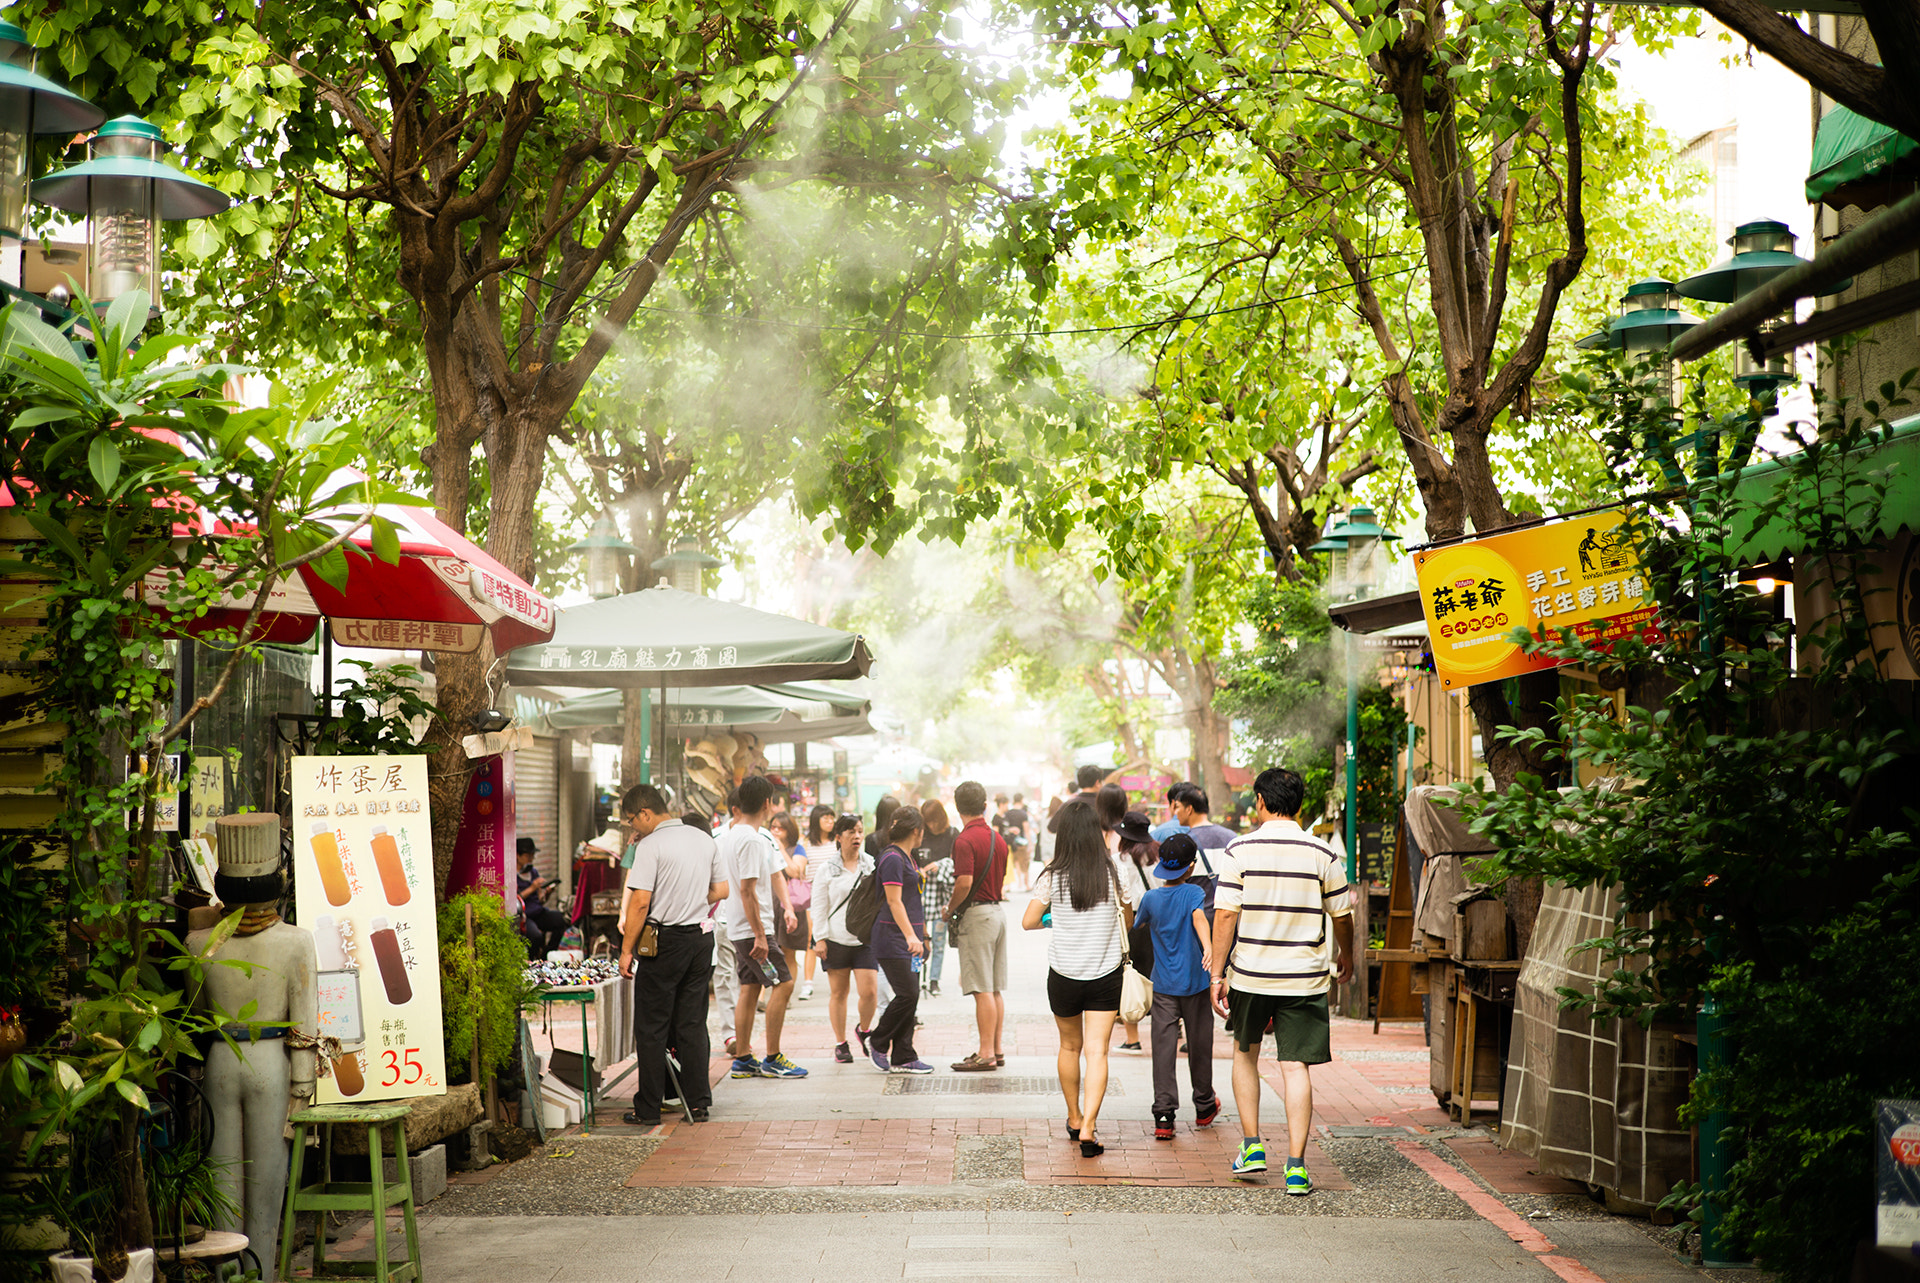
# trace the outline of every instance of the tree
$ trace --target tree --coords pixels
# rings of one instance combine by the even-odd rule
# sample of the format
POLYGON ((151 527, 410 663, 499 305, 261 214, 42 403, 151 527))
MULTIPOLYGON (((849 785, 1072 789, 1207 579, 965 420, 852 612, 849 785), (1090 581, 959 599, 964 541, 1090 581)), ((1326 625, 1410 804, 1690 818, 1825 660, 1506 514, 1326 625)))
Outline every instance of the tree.
MULTIPOLYGON (((205 285, 217 292, 228 246, 275 252, 266 291, 293 283, 280 262, 301 253, 346 265, 343 293, 369 299, 384 317, 404 312, 432 395, 432 440, 426 452, 437 509, 456 529, 484 523, 487 550, 521 576, 533 574, 535 516, 551 439, 696 228, 743 216, 742 182, 848 190, 915 221, 942 251, 876 273, 864 322, 888 335, 938 328, 985 296, 962 266, 975 220, 991 220, 994 132, 986 116, 1009 95, 948 42, 944 9, 802 0, 716 10, 697 4, 570 0, 335 0, 217 10, 176 0, 146 6, 92 0, 29 12, 33 40, 54 47, 77 87, 105 104, 143 106, 222 184, 262 199, 224 219, 205 222, 187 247, 205 285)), ((438 669, 440 707, 456 726, 487 702, 485 652, 444 658, 438 669)), ((435 771, 436 876, 445 878, 458 795, 459 763, 450 749, 435 771)), ((294 308, 272 342, 295 345, 333 310, 294 308)), ((884 391, 854 415, 890 427, 900 408, 884 391)), ((230 328, 258 327, 261 318, 239 315, 230 328)))

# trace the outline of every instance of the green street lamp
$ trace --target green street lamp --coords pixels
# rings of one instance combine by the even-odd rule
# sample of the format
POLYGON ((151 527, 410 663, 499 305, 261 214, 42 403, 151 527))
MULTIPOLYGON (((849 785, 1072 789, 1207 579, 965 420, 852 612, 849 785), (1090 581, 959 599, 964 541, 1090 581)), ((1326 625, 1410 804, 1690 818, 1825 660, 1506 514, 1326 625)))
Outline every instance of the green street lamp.
POLYGON ((698 594, 703 591, 703 571, 724 564, 720 559, 704 552, 695 538, 683 538, 677 541, 672 552, 651 563, 651 568, 661 572, 669 578, 671 586, 682 591, 698 594))
POLYGON ((618 526, 611 516, 604 513, 595 519, 585 537, 567 547, 568 553, 585 553, 588 592, 597 600, 618 596, 621 592, 621 557, 636 554, 639 550, 621 537, 618 526))
POLYGON ((12 23, 0 22, 0 281, 17 289, 22 281, 22 247, 32 159, 32 140, 39 135, 73 135, 95 128, 105 119, 103 110, 34 71, 35 52, 24 31, 12 23))
POLYGON ((91 141, 88 161, 50 174, 32 185, 34 200, 89 218, 91 244, 87 291, 96 304, 105 304, 131 290, 145 290, 155 311, 160 310, 160 267, 157 239, 158 222, 208 217, 228 209, 232 202, 226 194, 160 161, 164 145, 160 130, 138 116, 124 116, 105 123, 91 141))
MULTIPOLYGON (((1349 510, 1346 519, 1330 527, 1308 551, 1333 553, 1331 590, 1344 601, 1354 601, 1385 578, 1384 546, 1403 537, 1376 523, 1371 507, 1356 505, 1349 510)), ((1358 636, 1347 631, 1347 726, 1345 752, 1345 839, 1349 882, 1357 878, 1358 706, 1358 636)))
POLYGON ((1674 339, 1700 321, 1679 308, 1680 297, 1674 283, 1660 278, 1650 278, 1631 284, 1620 300, 1622 314, 1609 320, 1606 328, 1577 341, 1575 346, 1582 349, 1606 348, 1624 353, 1631 362, 1651 361, 1659 395, 1666 404, 1673 404, 1676 363, 1664 355, 1674 339))
MULTIPOLYGON (((1731 303, 1788 270, 1807 262, 1792 252, 1797 239, 1786 224, 1775 220, 1759 220, 1739 225, 1728 242, 1734 252, 1727 259, 1679 283, 1678 294, 1699 301, 1731 303)), ((1788 353, 1780 353, 1764 361, 1756 359, 1745 343, 1736 346, 1735 380, 1756 397, 1762 397, 1794 379, 1788 353)), ((1849 279, 1822 293, 1822 297, 1842 292, 1853 285, 1849 279)), ((1778 328, 1784 316, 1768 323, 1766 330, 1778 328)))

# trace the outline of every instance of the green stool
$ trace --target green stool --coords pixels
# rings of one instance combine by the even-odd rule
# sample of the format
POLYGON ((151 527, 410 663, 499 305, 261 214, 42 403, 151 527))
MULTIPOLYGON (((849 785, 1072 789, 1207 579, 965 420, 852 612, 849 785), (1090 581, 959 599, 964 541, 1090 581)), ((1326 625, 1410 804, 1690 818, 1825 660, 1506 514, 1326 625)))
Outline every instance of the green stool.
POLYGON ((294 1129, 278 1266, 279 1277, 289 1277, 294 1229, 299 1212, 315 1213, 312 1278, 373 1278, 384 1283, 421 1283, 423 1277, 404 1127, 410 1106, 405 1102, 317 1105, 294 1113, 289 1117, 294 1129), (325 1260, 324 1215, 332 1210, 369 1212, 373 1217, 374 1260, 365 1262, 325 1260), (331 1178, 331 1126, 344 1123, 366 1123, 371 1171, 371 1182, 334 1182, 331 1178), (309 1127, 322 1127, 323 1176, 320 1182, 302 1188, 300 1181, 305 1140, 309 1127), (396 1204, 402 1205, 408 1252, 406 1260, 388 1261, 386 1209, 396 1204), (398 1178, 389 1186, 383 1177, 383 1129, 389 1132, 398 1178))

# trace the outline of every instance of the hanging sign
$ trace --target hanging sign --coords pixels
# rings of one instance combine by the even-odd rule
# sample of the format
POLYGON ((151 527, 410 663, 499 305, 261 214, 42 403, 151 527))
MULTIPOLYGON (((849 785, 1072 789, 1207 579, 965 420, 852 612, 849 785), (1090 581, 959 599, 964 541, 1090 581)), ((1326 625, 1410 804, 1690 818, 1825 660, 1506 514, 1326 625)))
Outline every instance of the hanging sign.
POLYGON ((463 811, 447 883, 447 895, 474 888, 501 899, 503 910, 510 919, 521 910, 517 900, 517 869, 513 863, 517 841, 514 783, 514 752, 510 751, 472 760, 463 811))
POLYGON ((1414 558, 1435 668, 1445 688, 1456 689, 1559 666, 1562 661, 1525 653, 1511 638, 1517 627, 1534 634, 1568 628, 1581 638, 1602 645, 1631 635, 1657 640, 1657 610, 1626 532, 1624 512, 1611 510, 1415 553, 1414 558))
POLYGON ((293 757, 294 879, 299 922, 314 932, 319 983, 319 1031, 342 1039, 344 1053, 333 1062, 334 1073, 317 1081, 316 1104, 410 1098, 445 1093, 444 1047, 425 755, 293 757))

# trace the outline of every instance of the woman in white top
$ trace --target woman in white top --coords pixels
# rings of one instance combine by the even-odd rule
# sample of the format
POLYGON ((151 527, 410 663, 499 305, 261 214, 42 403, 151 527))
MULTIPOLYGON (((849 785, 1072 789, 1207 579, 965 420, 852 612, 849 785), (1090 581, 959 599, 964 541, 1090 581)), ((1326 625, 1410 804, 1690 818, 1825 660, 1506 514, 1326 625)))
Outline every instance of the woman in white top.
MULTIPOLYGON (((830 838, 830 830, 834 815, 833 808, 817 803, 810 811, 799 841, 803 854, 796 863, 803 861, 803 867, 793 868, 788 880, 801 880, 808 886, 808 896, 822 863, 836 853, 836 848, 830 838)), ((793 997, 803 1000, 812 998, 814 973, 819 953, 813 946, 821 929, 819 922, 812 922, 811 927, 815 939, 808 942, 804 960, 804 980, 797 989, 793 997)), ((798 982, 801 978, 796 966, 795 978, 798 982)))
POLYGON ((816 916, 814 952, 820 956, 829 980, 829 1019, 836 1041, 835 1060, 840 1063, 854 1063, 846 1032, 846 1011, 850 979, 858 997, 856 1034, 864 1057, 871 1025, 877 1009, 876 963, 872 950, 847 928, 846 905, 861 877, 874 871, 874 860, 863 851, 863 822, 858 814, 839 815, 831 830, 832 858, 808 863, 813 867, 812 898, 816 916))
POLYGON ((1120 1005, 1125 932, 1131 928, 1131 895, 1108 851, 1104 829, 1092 805, 1074 800, 1060 810, 1053 856, 1041 874, 1022 922, 1027 930, 1039 929, 1050 914, 1048 997, 1059 1033, 1058 1076, 1068 1109, 1067 1131, 1086 1158, 1104 1151, 1095 1134, 1108 1080, 1108 1046, 1120 1005))

